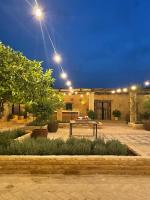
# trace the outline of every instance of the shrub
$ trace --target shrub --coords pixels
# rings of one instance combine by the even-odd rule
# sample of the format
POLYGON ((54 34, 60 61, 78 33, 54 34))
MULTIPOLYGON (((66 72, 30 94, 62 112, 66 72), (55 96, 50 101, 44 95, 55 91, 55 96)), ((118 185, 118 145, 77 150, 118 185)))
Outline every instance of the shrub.
POLYGON ((120 111, 116 109, 117 110, 114 110, 112 114, 113 114, 114 117, 116 117, 120 118, 121 116, 121 112, 120 111))
POLYGON ((116 140, 111 140, 106 142, 107 154, 110 155, 127 155, 128 154, 128 150, 127 146, 121 143, 120 141, 116 140))
POLYGON ((118 141, 117 140, 113 140, 106 142, 105 143, 103 139, 100 139, 92 141, 85 139, 80 139, 72 138, 67 140, 66 142, 60 139, 51 140, 44 138, 31 139, 29 138, 22 141, 11 140, 7 140, 6 138, 3 139, 7 141, 6 142, 1 140, 0 146, 0 154, 3 155, 108 155, 128 155, 128 151, 127 146, 122 144, 118 141))
POLYGON ((89 110, 87 113, 88 117, 93 120, 95 119, 95 112, 93 110, 89 110))
POLYGON ((27 126, 45 126, 47 123, 48 122, 42 121, 39 119, 37 119, 33 121, 28 123, 27 126))

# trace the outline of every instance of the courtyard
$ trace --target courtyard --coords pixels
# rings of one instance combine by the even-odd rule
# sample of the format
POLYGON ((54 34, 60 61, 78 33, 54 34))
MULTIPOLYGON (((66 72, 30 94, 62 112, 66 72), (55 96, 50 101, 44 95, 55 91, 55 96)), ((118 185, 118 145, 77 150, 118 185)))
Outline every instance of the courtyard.
POLYGON ((99 200, 133 200, 133 199, 140 200, 149 200, 150 194, 150 176, 141 176, 133 175, 135 176, 121 175, 61 175, 57 175, 0 175, 0 200, 24 200, 29 199, 34 200, 38 200, 42 199, 47 200, 99 200))

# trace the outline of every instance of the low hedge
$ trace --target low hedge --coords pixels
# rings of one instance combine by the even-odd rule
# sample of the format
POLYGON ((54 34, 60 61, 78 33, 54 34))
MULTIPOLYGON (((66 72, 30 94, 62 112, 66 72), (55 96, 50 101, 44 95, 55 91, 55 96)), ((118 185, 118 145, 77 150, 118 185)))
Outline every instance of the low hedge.
POLYGON ((129 155, 128 149, 126 145, 122 144, 117 140, 111 140, 106 142, 102 139, 98 139, 93 141, 85 139, 79 139, 73 138, 69 139, 66 141, 59 139, 52 140, 43 138, 31 139, 29 138, 22 141, 11 141, 6 145, 0 145, 0 155, 129 155))
POLYGON ((25 131, 20 129, 15 129, 17 130, 13 130, 0 132, 0 146, 8 146, 10 144, 11 140, 15 139, 22 136, 26 134, 26 132, 25 131))

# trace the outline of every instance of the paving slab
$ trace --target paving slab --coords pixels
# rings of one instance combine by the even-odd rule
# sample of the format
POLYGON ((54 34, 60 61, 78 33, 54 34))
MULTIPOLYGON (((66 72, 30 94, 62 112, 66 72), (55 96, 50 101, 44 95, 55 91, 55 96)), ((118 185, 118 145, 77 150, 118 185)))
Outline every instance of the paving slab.
POLYGON ((118 176, 106 175, 68 175, 70 176, 64 175, 0 175, 0 200, 42 200, 40 199, 49 200, 101 200, 134 200, 132 199, 141 200, 150 200, 150 176, 124 176, 116 175, 118 176))

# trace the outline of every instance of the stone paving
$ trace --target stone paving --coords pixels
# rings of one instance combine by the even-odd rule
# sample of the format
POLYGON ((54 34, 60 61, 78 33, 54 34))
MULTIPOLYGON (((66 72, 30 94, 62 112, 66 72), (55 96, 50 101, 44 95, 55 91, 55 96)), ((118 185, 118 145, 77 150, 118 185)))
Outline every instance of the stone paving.
MULTIPOLYGON (((122 124, 108 123, 104 123, 104 124, 101 129, 98 129, 98 137, 100 137, 100 136, 107 140, 110 139, 117 139, 123 143, 127 144, 130 148, 136 151, 139 155, 146 156, 150 156, 150 131, 140 130, 134 129, 130 127, 129 128, 126 124, 120 123, 122 124)), ((66 140, 69 136, 69 128, 60 128, 57 133, 49 133, 48 138, 52 139, 61 138, 66 140)), ((84 137, 93 139, 92 134, 92 130, 89 128, 74 128, 73 131, 73 133, 79 137, 84 137)))
POLYGON ((115 175, 117 176, 109 175, 81 175, 68 175, 70 176, 64 175, 0 175, 0 200, 42 200, 40 199, 47 200, 150 200, 150 176, 131 176, 115 175))

